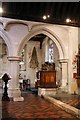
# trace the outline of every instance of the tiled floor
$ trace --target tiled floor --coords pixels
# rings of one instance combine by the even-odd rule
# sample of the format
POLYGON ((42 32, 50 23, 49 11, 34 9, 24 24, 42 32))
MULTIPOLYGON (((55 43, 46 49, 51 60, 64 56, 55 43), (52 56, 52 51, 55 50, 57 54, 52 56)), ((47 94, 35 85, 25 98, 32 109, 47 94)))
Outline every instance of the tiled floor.
POLYGON ((80 109, 80 95, 74 94, 70 95, 72 94, 68 94, 63 92, 52 96, 54 98, 61 101, 74 107, 78 109, 80 109))
POLYGON ((2 120, 14 120, 12 119, 17 120, 30 120, 28 119, 35 120, 53 120, 57 119, 62 120, 77 120, 79 119, 74 116, 64 111, 60 108, 53 104, 38 96, 34 94, 28 92, 24 92, 23 94, 22 92, 22 96, 24 96, 24 102, 13 102, 12 100, 8 102, 4 102, 3 100, 2 105, 2 120))

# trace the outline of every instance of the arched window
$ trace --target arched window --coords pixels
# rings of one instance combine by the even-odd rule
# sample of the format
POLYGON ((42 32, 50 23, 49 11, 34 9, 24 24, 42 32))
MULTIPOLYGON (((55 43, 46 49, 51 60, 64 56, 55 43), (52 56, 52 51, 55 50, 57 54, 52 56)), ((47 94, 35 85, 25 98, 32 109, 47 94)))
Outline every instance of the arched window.
POLYGON ((53 44, 51 44, 49 48, 49 63, 53 63, 54 61, 54 55, 53 44))

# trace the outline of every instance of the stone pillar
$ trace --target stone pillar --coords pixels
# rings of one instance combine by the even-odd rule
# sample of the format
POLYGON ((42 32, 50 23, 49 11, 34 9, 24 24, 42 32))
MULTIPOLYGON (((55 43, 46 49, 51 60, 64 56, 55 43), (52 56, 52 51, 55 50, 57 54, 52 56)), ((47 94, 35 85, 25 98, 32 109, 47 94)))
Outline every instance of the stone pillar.
POLYGON ((62 68, 62 79, 61 86, 61 90, 65 92, 68 92, 68 63, 66 59, 64 59, 60 60, 60 61, 62 68))
POLYGON ((13 97, 13 100, 16 101, 23 101, 24 99, 25 98, 21 97, 21 92, 19 86, 19 62, 20 58, 18 57, 8 57, 9 62, 10 60, 10 64, 9 68, 10 66, 9 73, 12 79, 9 81, 9 89, 8 87, 9 93, 9 97, 13 97))

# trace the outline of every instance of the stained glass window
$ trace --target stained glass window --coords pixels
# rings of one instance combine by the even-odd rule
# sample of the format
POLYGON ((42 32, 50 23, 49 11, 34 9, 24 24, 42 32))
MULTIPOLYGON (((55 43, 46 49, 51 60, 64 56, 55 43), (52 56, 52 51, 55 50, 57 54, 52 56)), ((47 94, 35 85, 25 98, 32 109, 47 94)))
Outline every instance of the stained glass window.
POLYGON ((50 45, 49 50, 49 63, 53 63, 54 61, 53 55, 54 51, 53 49, 53 45, 50 45))

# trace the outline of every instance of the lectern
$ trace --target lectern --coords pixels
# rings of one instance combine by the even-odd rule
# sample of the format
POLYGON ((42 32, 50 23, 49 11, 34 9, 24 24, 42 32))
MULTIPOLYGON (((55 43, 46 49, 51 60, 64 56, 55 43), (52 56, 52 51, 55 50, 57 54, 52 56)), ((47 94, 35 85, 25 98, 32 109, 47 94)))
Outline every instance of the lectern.
POLYGON ((5 84, 4 91, 2 98, 2 101, 10 101, 9 97, 8 96, 7 90, 8 88, 7 89, 8 80, 10 80, 11 79, 7 73, 5 73, 2 78, 2 80, 3 80, 5 84))

